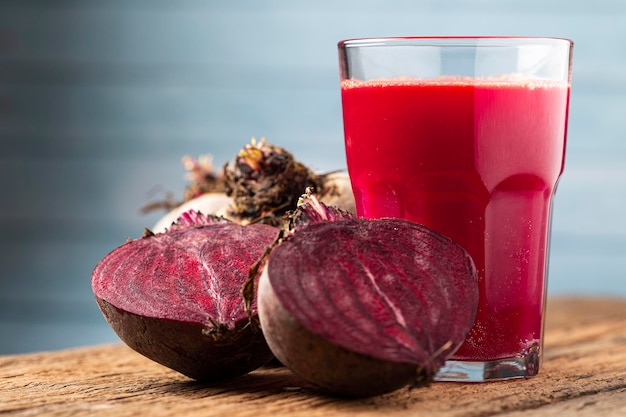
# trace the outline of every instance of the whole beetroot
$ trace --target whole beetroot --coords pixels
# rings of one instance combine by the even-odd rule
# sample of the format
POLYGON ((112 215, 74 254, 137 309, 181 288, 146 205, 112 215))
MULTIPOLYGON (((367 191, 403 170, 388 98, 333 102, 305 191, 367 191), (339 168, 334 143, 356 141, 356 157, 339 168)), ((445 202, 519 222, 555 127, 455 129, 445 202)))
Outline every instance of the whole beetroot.
POLYGON ((417 386, 429 383, 448 357, 460 346, 474 322, 478 300, 477 276, 473 261, 465 250, 447 238, 421 225, 398 219, 365 220, 352 218, 349 214, 328 208, 308 195, 295 218, 295 231, 272 249, 259 282, 258 301, 259 316, 265 337, 273 353, 283 364, 308 381, 331 393, 350 396, 367 396, 385 393, 409 384, 417 386))
POLYGON ((108 323, 127 345, 147 357, 194 379, 204 381, 218 381, 242 375, 259 367, 273 358, 260 330, 254 300, 251 307, 251 315, 245 310, 241 293, 242 283, 247 280, 250 267, 277 237, 279 229, 266 225, 243 226, 221 219, 202 215, 196 212, 187 212, 165 232, 156 234, 150 232, 115 249, 97 264, 92 275, 92 287, 98 304, 108 323))
POLYGON ((145 212, 165 207, 168 211, 151 229, 156 232, 162 232, 185 211, 194 210, 207 214, 215 214, 241 224, 263 223, 282 227, 285 214, 296 208, 296 204, 303 191, 308 187, 314 187, 316 198, 328 205, 335 206, 350 212, 355 212, 355 203, 348 173, 341 171, 322 173, 316 173, 295 158, 293 154, 279 146, 269 143, 263 138, 259 141, 252 137, 251 143, 245 145, 229 163, 225 164, 219 173, 214 170, 212 158, 206 155, 199 158, 183 157, 183 163, 187 171, 186 178, 191 181, 186 189, 183 202, 175 202, 170 198, 166 201, 149 204, 143 208, 145 212))

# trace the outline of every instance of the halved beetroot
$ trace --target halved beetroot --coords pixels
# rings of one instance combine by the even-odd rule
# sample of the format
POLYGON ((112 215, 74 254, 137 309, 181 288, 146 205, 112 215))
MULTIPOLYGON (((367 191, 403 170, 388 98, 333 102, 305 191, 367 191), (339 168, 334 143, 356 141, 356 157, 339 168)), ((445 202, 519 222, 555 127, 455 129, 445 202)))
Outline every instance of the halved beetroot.
POLYGON ((400 219, 367 220, 351 218, 347 214, 327 207, 313 199, 299 209, 304 211, 294 232, 272 250, 260 280, 258 293, 259 315, 264 334, 272 351, 281 362, 305 379, 331 393, 353 396, 366 396, 384 393, 409 384, 422 385, 432 380, 437 371, 464 340, 474 321, 478 302, 477 274, 472 260, 465 250, 451 240, 421 225, 400 219))
POLYGON ((92 287, 98 304, 107 321, 123 341, 132 348, 147 357, 194 379, 204 381, 218 381, 244 374, 266 363, 273 357, 257 324, 256 303, 252 301, 251 318, 245 310, 241 290, 251 265, 260 258, 266 249, 277 237, 279 229, 266 225, 243 226, 221 219, 204 216, 196 212, 187 212, 165 232, 157 234, 147 233, 144 237, 129 242, 115 249, 98 263, 92 274, 92 287))

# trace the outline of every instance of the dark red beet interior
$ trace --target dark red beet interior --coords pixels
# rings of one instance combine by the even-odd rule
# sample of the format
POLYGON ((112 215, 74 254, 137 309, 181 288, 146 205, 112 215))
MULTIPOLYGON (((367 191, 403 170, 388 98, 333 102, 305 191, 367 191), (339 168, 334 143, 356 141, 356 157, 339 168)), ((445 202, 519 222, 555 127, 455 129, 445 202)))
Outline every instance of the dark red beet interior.
POLYGON ((131 241, 112 251, 96 266, 92 275, 92 287, 95 295, 122 310, 142 316, 186 322, 207 324, 220 323, 232 328, 237 321, 247 317, 240 294, 243 282, 247 279, 250 266, 260 258, 266 248, 277 237, 278 229, 265 225, 241 226, 237 224, 222 222, 195 227, 191 226, 173 227, 167 232, 131 241))
POLYGON ((300 230, 272 251, 267 265, 271 284, 282 305, 298 321, 314 333, 344 348, 382 360, 440 366, 447 355, 460 345, 474 321, 478 299, 475 267, 469 255, 459 246, 447 238, 420 225, 399 219, 384 219, 371 221, 353 219, 312 224, 300 230))

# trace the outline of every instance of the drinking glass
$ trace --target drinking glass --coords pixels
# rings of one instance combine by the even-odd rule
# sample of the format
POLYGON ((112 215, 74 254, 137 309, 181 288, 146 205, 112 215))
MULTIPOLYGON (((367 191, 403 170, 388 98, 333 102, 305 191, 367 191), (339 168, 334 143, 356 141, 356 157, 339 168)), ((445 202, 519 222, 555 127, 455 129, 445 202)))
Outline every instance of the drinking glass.
POLYGON ((451 238, 465 248, 472 257, 478 270, 479 304, 475 322, 465 341, 439 372, 435 379, 449 381, 482 381, 526 377, 536 375, 541 363, 552 204, 558 180, 563 170, 568 113, 573 43, 568 39, 519 37, 406 37, 346 40, 339 42, 342 105, 347 165, 356 201, 357 215, 368 218, 399 217, 423 224, 451 238))

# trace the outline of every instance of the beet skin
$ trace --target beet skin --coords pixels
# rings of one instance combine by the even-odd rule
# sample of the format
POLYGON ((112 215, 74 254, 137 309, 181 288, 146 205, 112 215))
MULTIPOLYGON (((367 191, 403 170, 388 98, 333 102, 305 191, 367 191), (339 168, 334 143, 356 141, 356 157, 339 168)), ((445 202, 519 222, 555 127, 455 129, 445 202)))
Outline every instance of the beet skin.
POLYGON ((447 238, 418 224, 398 219, 365 220, 344 218, 336 221, 323 221, 303 226, 272 250, 260 280, 258 298, 261 326, 271 349, 281 362, 305 379, 331 393, 352 396, 367 396, 380 394, 411 384, 415 386, 427 384, 446 360, 463 342, 474 321, 478 302, 477 274, 472 260, 465 250, 447 238))
POLYGON ((107 321, 122 340, 130 347, 147 357, 194 379, 204 381, 219 381, 244 374, 264 364, 273 357, 256 322, 256 305, 253 300, 251 317, 245 312, 241 290, 251 266, 277 237, 278 229, 265 225, 243 226, 189 212, 165 232, 157 234, 147 233, 144 237, 129 242, 115 249, 98 263, 92 274, 92 287, 98 304, 107 321))

